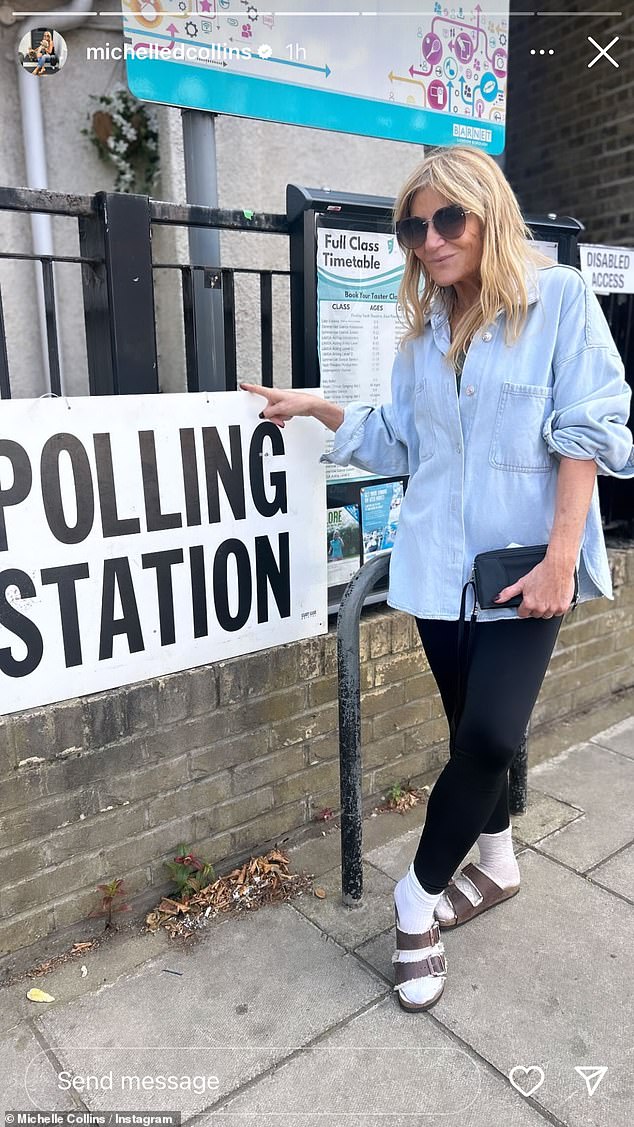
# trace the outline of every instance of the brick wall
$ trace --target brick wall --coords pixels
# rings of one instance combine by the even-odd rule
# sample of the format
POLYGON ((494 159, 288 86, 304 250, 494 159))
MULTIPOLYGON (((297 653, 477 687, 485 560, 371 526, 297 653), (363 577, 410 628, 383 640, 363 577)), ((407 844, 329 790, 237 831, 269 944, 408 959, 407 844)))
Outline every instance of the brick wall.
MULTIPOLYGON (((634 84, 632 74, 634 35, 634 7, 630 4, 609 6, 601 0, 585 0, 581 3, 557 7, 568 12, 622 10, 622 16, 568 16, 564 18, 511 15, 509 42, 509 97, 504 170, 525 211, 575 216, 586 226, 579 241, 631 246, 634 208, 634 84), (620 65, 617 69, 604 58, 587 68, 597 50, 587 41, 590 35, 604 48, 617 35, 621 38, 609 52, 620 65), (554 49, 554 56, 530 55, 530 48, 554 49)), ((523 0, 511 0, 511 13, 528 10, 523 0)))
MULTIPOLYGON (((85 921, 99 902, 95 884, 122 876, 139 917, 170 889, 163 866, 183 840, 214 863, 219 874, 289 834, 295 839, 315 829, 314 815, 324 807, 339 808, 336 660, 336 638, 333 630, 326 636, 0 719, 0 965, 6 973, 13 953, 34 943, 49 952, 103 929, 103 920, 85 921)), ((365 611, 361 625, 363 795, 372 806, 394 781, 432 782, 445 760, 447 727, 438 693, 419 642, 413 618, 384 607, 365 611)), ((563 626, 533 717, 533 726, 578 711, 634 682, 630 651, 634 638, 634 550, 609 550, 616 601, 600 599, 579 607, 563 626)))

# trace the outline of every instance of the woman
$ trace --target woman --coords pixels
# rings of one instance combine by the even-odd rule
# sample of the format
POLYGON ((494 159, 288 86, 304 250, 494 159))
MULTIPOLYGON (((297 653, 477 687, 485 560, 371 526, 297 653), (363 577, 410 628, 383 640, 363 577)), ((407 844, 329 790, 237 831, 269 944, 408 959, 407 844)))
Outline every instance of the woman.
POLYGON ((399 1002, 407 1010, 427 1010, 443 993, 447 968, 439 928, 461 924, 518 892, 521 878, 512 847, 507 770, 521 744, 565 614, 573 599, 575 567, 579 577, 579 602, 613 594, 600 516, 596 473, 634 477, 633 437, 626 426, 631 392, 624 379, 623 365, 598 302, 577 268, 555 264, 533 247, 512 189, 494 160, 476 149, 455 147, 433 150, 409 176, 394 205, 395 230, 407 258, 399 296, 407 325, 392 367, 392 401, 377 408, 356 401, 343 408, 305 393, 239 385, 268 399, 262 416, 282 427, 295 415, 312 415, 336 433, 334 448, 322 460, 391 476, 410 474, 390 565, 389 605, 413 614, 451 726, 455 710, 461 594, 477 552, 518 545, 549 544, 544 560, 497 596, 501 607, 480 611, 473 632, 469 674, 448 761, 431 791, 422 836, 411 866, 395 888, 397 951, 393 958, 399 1002), (480 860, 449 880, 477 840, 480 860), (523 597, 517 608, 503 605, 518 593, 523 597))
POLYGON ((47 29, 44 33, 37 51, 38 67, 32 73, 37 76, 45 73, 46 65, 50 63, 54 53, 54 43, 51 33, 47 29))

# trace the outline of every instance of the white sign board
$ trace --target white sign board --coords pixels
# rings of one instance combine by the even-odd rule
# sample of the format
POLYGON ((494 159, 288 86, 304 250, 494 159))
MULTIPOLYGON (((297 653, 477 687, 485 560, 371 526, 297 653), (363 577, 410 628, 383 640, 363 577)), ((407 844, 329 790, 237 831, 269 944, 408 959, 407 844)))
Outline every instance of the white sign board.
POLYGON ((584 244, 579 244, 581 270, 595 293, 605 294, 612 293, 634 293, 634 249, 625 247, 584 244))
POLYGON ((559 243, 545 240, 532 240, 531 245, 549 257, 555 262, 558 262, 558 244, 559 243))
POLYGON ((132 93, 142 100, 420 144, 475 146, 496 154, 504 150, 508 66, 509 0, 482 0, 478 3, 448 6, 433 0, 421 0, 413 6, 379 0, 356 7, 333 0, 297 0, 276 12, 245 0, 122 0, 128 84, 132 93))
POLYGON ((264 402, 258 395, 239 392, 3 401, 0 437, 0 712, 7 713, 91 693, 324 633, 327 629, 327 590, 325 473, 319 458, 324 448, 324 427, 313 419, 296 418, 282 430, 258 416, 264 402))

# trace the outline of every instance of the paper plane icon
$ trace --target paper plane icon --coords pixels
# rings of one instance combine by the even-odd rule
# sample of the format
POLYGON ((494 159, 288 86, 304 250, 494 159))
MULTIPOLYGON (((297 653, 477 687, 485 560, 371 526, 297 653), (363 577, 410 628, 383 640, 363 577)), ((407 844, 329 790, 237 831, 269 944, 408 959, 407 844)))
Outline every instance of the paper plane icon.
POLYGON ((584 1080, 586 1084, 588 1095, 592 1096, 608 1070, 607 1066, 575 1066, 575 1070, 584 1080))

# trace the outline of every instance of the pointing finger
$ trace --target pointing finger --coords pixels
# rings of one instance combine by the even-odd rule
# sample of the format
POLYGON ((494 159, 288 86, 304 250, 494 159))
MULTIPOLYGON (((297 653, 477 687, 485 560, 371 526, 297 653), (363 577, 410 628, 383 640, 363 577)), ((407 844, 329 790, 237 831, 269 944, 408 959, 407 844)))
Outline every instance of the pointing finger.
POLYGON ((271 403, 277 393, 275 389, 263 387, 262 385, 256 385, 245 383, 240 383, 238 387, 249 392, 258 394, 264 397, 271 403))

